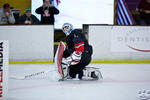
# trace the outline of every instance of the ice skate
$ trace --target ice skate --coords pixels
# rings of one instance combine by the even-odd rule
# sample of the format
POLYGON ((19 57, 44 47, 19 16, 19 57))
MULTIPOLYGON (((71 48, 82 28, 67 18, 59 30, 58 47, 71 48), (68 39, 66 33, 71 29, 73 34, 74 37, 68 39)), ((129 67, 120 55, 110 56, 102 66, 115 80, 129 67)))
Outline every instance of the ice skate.
POLYGON ((102 79, 102 76, 100 71, 99 68, 89 67, 86 68, 82 71, 84 72, 83 75, 83 79, 88 79, 97 80, 102 79))

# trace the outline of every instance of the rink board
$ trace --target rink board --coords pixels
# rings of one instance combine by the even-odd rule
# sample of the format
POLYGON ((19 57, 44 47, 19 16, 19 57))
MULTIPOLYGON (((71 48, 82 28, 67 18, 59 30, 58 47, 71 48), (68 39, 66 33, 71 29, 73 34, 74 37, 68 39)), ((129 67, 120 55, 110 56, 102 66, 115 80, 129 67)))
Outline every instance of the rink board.
POLYGON ((150 37, 149 33, 150 31, 150 27, 148 26, 122 26, 104 25, 94 25, 90 24, 92 25, 86 25, 88 26, 87 31, 89 43, 93 46, 93 60, 112 60, 110 61, 117 60, 122 60, 135 61, 150 60, 150 37))
POLYGON ((12 26, 5 25, 1 25, 0 28, 0 40, 9 40, 10 46, 9 52, 10 54, 9 60, 12 61, 53 61, 53 52, 54 48, 53 44, 54 38, 54 26, 52 25, 10 25, 12 26))

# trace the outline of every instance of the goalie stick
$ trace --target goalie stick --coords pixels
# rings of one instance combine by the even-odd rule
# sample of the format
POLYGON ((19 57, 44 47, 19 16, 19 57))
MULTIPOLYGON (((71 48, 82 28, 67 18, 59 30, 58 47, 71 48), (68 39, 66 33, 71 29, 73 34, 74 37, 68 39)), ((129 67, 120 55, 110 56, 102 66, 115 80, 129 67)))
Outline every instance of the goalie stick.
POLYGON ((54 70, 45 70, 47 71, 43 71, 39 72, 26 75, 22 76, 18 76, 10 75, 9 78, 13 79, 22 80, 36 76, 48 73, 49 72, 56 71, 54 70))
POLYGON ((57 51, 55 58, 56 69, 54 70, 48 70, 39 72, 26 75, 22 76, 20 76, 10 75, 9 78, 14 79, 22 80, 33 77, 39 75, 54 71, 58 72, 62 79, 64 78, 64 71, 63 73, 61 62, 63 53, 65 49, 65 46, 63 42, 61 41, 58 48, 59 48, 57 51))

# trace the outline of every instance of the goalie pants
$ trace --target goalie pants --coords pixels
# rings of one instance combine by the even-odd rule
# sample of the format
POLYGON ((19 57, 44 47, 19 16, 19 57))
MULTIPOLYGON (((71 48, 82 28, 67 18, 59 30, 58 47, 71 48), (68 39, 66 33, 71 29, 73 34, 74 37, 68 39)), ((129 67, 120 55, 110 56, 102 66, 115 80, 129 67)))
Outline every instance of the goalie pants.
POLYGON ((69 75, 73 78, 75 78, 78 73, 78 78, 81 79, 82 79, 83 73, 83 69, 90 63, 91 59, 91 55, 87 53, 83 53, 83 55, 81 59, 80 63, 77 63, 79 64, 69 66, 69 75))
MULTIPOLYGON (((93 46, 88 46, 85 50, 85 51, 82 55, 80 62, 78 64, 69 66, 69 75, 73 78, 75 78, 78 73, 78 78, 81 79, 82 79, 83 73, 83 69, 89 64, 91 60, 91 56, 93 52, 92 47, 93 46)), ((66 51, 64 54, 67 55, 66 51)))

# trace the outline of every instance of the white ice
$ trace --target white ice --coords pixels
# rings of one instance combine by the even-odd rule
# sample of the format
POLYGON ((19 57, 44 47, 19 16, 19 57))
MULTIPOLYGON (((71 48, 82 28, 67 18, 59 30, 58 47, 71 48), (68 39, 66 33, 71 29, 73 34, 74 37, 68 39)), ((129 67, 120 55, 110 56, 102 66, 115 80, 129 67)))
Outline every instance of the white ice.
POLYGON ((9 79, 9 85, 8 83, 9 89, 9 93, 8 100, 140 100, 138 96, 138 92, 141 90, 150 90, 150 64, 90 64, 89 66, 95 67, 99 67, 103 76, 103 80, 93 81, 78 81, 80 80, 67 81, 57 82, 52 79, 52 75, 55 74, 54 67, 54 65, 41 65, 35 64, 33 65, 10 65, 9 68, 9 75, 13 75, 20 76, 27 75, 33 73, 42 71, 47 70, 53 70, 50 72, 45 74, 22 80, 9 79))

